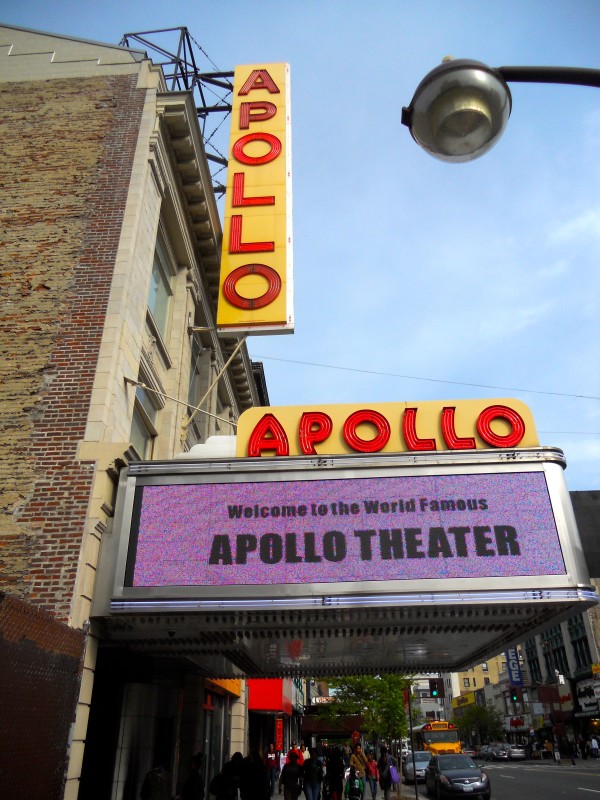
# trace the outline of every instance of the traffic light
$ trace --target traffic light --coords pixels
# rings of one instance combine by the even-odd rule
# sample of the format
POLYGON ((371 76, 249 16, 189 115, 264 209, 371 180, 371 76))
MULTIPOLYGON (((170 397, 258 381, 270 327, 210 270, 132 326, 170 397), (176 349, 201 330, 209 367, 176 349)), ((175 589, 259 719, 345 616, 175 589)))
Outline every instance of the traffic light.
POLYGON ((442 678, 430 678, 429 681, 429 686, 430 696, 433 698, 443 698, 445 695, 443 680, 442 678))
POLYGON ((522 702, 522 690, 519 688, 515 687, 511 687, 511 699, 513 703, 522 702))

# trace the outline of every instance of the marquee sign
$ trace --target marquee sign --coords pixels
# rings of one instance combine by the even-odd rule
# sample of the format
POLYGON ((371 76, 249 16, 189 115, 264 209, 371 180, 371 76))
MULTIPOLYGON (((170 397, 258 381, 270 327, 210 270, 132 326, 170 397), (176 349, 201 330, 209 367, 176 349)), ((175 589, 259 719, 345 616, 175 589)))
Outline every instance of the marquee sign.
POLYGON ((295 585, 364 582, 366 575, 374 581, 525 577, 535 575, 565 575, 565 568, 544 476, 540 472, 496 475, 436 475, 230 483, 144 487, 141 491, 130 577, 132 587, 172 586, 295 585))
POLYGON ((538 442, 533 417, 527 406, 518 400, 477 400, 435 401, 404 403, 380 403, 364 405, 343 404, 326 406, 249 408, 239 418, 236 445, 236 456, 243 457, 310 455, 326 455, 348 453, 430 452, 443 450, 460 451, 495 448, 520 448, 536 446, 538 442))
POLYGON ((285 64, 236 66, 233 92, 232 117, 217 319, 217 327, 228 331, 253 333, 293 332, 292 234, 291 217, 291 165, 289 87, 289 66, 285 64))
POLYGON ((414 453, 388 453, 270 458, 183 458, 172 461, 133 462, 121 472, 113 530, 104 537, 92 616, 106 619, 112 641, 133 640, 162 654, 173 647, 192 658, 209 657, 211 674, 221 677, 273 677, 389 670, 410 672, 455 671, 515 645, 538 626, 553 624, 598 603, 589 581, 564 475, 564 458, 560 450, 539 447, 414 453))
POLYGON ((585 565, 576 554, 578 537, 564 480, 560 452, 538 447, 510 458, 500 452, 425 454, 419 462, 408 462, 403 454, 335 457, 323 465, 319 458, 233 459, 131 464, 120 493, 122 531, 117 582, 122 596, 183 596, 218 599, 244 597, 259 602, 261 597, 314 597, 362 592, 402 592, 405 604, 409 592, 445 593, 458 586, 487 592, 494 589, 542 589, 545 599, 551 596, 553 588, 585 584, 585 565))

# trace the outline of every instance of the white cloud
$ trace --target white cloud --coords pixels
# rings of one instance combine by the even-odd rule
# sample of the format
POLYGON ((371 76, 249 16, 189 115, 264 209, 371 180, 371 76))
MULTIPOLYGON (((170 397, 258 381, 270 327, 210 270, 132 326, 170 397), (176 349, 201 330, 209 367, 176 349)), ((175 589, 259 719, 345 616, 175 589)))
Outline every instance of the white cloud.
POLYGON ((600 239, 600 208, 594 208, 586 211, 579 216, 565 222, 552 230, 549 234, 549 243, 560 244, 568 243, 585 238, 600 239))

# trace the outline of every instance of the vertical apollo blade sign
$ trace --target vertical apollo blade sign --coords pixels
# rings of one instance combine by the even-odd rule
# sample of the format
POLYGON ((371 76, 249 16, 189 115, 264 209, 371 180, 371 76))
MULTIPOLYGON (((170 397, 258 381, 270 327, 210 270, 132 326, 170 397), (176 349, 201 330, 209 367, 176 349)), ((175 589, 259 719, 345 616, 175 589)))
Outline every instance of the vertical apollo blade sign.
POLYGON ((260 333, 293 332, 293 306, 291 208, 291 166, 289 88, 289 66, 284 64, 236 66, 233 93, 232 116, 217 322, 218 329, 230 332, 260 333))

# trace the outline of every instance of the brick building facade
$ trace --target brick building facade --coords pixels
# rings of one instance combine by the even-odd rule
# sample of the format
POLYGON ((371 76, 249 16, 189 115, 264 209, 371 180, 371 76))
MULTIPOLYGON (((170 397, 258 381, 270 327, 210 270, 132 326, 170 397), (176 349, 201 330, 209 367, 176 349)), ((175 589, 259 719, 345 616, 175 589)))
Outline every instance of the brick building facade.
MULTIPOLYGON (((5 693, 1 726, 2 741, 13 741, 11 761, 2 760, 0 791, 4 796, 30 798, 77 797, 86 752, 102 631, 90 618, 100 544, 110 526, 119 469, 133 458, 169 458, 213 434, 233 432, 231 425, 245 408, 258 404, 259 393, 247 351, 243 345, 219 381, 214 381, 238 341, 218 338, 214 329, 220 241, 220 224, 192 96, 185 92, 167 92, 162 71, 140 51, 5 26, 0 28, 1 177, 3 198, 0 339, 0 661, 5 679, 9 670, 20 675, 21 690, 5 693), (31 770, 30 742, 54 755, 47 768, 31 770), (45 702, 35 707, 33 686, 45 686, 45 702), (206 397, 201 413, 192 411, 206 397), (15 714, 23 723, 14 728, 15 714)), ((156 736, 132 767, 120 765, 112 739, 112 766, 97 797, 138 797, 141 774, 153 761, 156 736)), ((153 684, 155 666, 107 656, 99 691, 127 694, 124 674, 140 683, 153 684)), ((99 736, 118 723, 121 712, 116 707, 112 718, 94 718, 99 736)), ((189 676, 175 678, 167 669, 166 683, 197 690, 189 676)), ((181 757, 197 744, 191 733, 181 757)))

